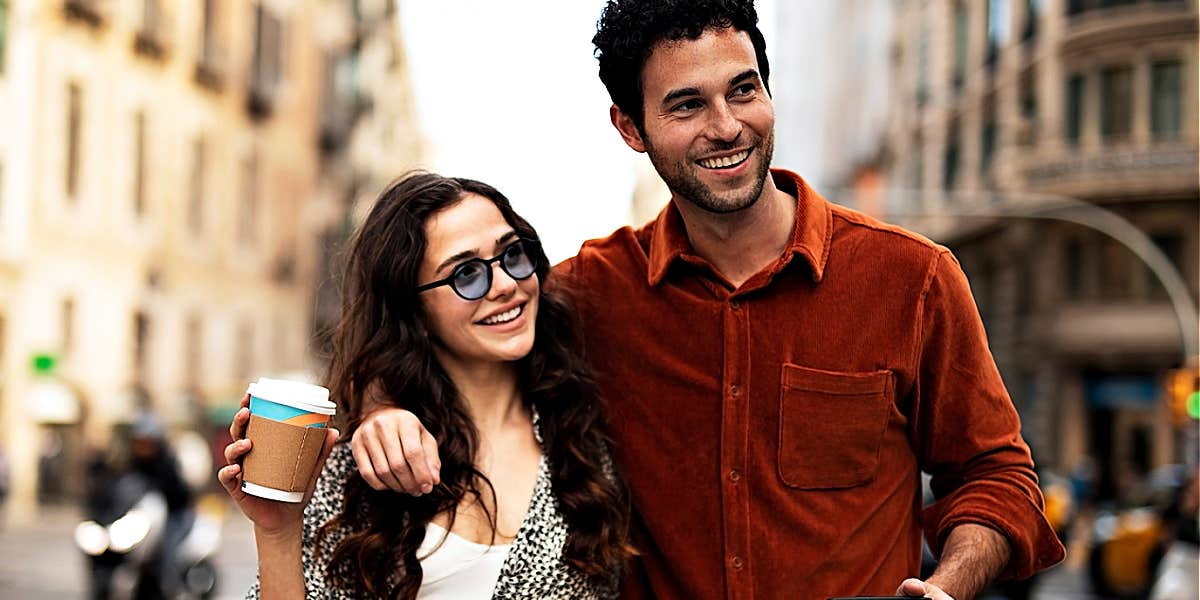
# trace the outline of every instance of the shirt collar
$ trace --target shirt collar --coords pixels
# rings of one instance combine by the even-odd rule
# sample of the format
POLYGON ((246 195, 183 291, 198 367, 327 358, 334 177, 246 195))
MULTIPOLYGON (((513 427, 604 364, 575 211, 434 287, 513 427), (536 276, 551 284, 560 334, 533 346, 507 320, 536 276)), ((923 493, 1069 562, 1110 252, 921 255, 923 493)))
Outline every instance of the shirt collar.
MULTIPOLYGON (((800 256, 807 262, 815 282, 821 282, 829 250, 829 245, 832 228, 832 211, 827 201, 818 194, 797 174, 788 170, 772 168, 771 173, 780 189, 797 198, 796 218, 789 243, 780 259, 767 269, 776 272, 788 263, 793 256, 800 256)), ((653 226, 655 233, 651 239, 649 251, 648 283, 654 287, 661 282, 676 259, 685 259, 690 262, 703 261, 695 253, 688 238, 682 217, 673 200, 659 214, 653 226)))

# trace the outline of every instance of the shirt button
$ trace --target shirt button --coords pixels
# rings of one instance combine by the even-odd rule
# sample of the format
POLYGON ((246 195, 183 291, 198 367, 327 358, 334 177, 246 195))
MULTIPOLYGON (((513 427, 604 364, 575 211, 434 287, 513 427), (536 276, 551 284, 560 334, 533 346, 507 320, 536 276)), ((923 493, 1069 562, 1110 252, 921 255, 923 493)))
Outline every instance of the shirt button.
POLYGON ((730 306, 734 311, 740 310, 741 306, 741 303, 737 300, 733 300, 730 302, 730 306))
POLYGON ((730 564, 734 570, 741 570, 744 566, 744 560, 739 556, 735 556, 730 560, 730 564))
POLYGON ((740 389, 738 385, 734 384, 729 387, 729 394, 734 397, 740 396, 740 389))
POLYGON ((731 482, 737 483, 741 477, 741 472, 737 469, 732 469, 729 473, 729 478, 731 482))

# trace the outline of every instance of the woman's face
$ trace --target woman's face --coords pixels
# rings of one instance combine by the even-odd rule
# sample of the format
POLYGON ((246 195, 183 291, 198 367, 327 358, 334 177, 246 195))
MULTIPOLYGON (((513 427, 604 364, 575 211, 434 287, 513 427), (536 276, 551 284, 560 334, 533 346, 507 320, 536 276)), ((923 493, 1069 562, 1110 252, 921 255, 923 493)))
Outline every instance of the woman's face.
MULTIPOLYGON (((440 343, 439 358, 466 364, 515 361, 528 354, 533 346, 538 303, 539 282, 536 274, 519 281, 513 279, 496 261, 488 266, 492 275, 492 285, 484 297, 472 301, 464 300, 447 284, 420 293, 428 326, 440 343)), ((519 236, 492 201, 477 194, 468 193, 456 204, 430 217, 425 226, 427 245, 420 270, 419 285, 448 278, 456 267, 473 258, 490 259, 502 253, 519 236)))

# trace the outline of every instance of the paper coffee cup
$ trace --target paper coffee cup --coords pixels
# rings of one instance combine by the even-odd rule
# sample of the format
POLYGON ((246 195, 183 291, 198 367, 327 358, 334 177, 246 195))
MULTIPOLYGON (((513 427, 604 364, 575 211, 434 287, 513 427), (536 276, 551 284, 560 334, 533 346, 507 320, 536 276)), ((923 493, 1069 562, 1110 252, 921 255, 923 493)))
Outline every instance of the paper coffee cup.
POLYGON ((265 378, 261 378, 250 384, 247 391, 250 395, 250 419, 245 436, 252 441, 252 449, 243 459, 243 477, 242 490, 249 494, 269 499, 290 502, 301 502, 326 437, 326 426, 336 410, 336 405, 328 399, 329 391, 325 387, 299 382, 265 378))

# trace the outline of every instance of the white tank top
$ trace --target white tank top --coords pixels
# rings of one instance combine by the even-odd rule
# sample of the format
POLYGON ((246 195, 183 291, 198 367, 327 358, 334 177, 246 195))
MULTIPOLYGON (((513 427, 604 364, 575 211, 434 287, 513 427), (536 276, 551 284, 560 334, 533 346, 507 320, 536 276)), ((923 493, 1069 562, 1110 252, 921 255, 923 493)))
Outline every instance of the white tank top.
POLYGON ((417 552, 424 574, 417 598, 421 600, 490 599, 499 578, 502 566, 509 553, 511 544, 489 546, 470 541, 431 522, 427 527, 425 537, 417 552))

